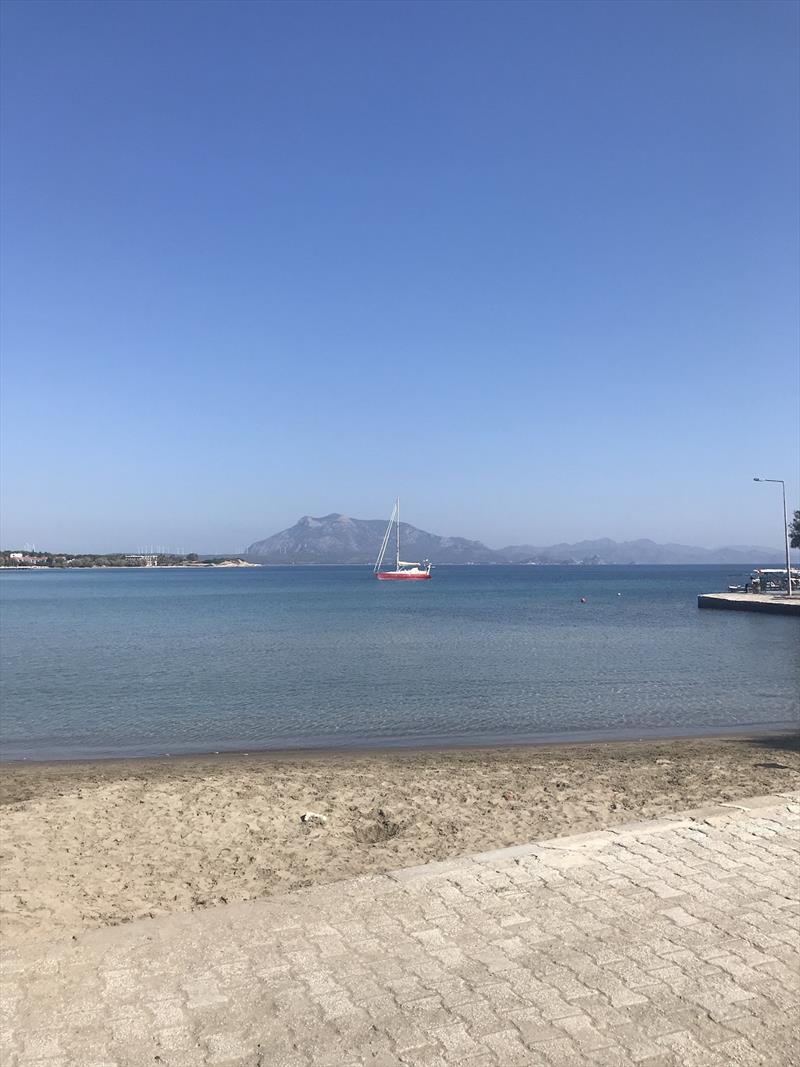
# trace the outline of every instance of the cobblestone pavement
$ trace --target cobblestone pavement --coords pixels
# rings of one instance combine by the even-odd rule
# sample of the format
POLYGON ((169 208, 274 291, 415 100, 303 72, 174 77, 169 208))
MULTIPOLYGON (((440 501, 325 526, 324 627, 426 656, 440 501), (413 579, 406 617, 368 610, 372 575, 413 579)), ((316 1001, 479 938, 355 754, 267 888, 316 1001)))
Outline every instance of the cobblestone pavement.
POLYGON ((661 1067, 800 1064, 795 1027, 799 1005, 800 794, 784 794, 634 825, 301 891, 281 898, 150 920, 81 935, 77 940, 27 946, 6 954, 2 990, 4 1025, 3 1067, 120 1067, 226 1065, 245 1067, 393 1067, 399 1065, 661 1067))

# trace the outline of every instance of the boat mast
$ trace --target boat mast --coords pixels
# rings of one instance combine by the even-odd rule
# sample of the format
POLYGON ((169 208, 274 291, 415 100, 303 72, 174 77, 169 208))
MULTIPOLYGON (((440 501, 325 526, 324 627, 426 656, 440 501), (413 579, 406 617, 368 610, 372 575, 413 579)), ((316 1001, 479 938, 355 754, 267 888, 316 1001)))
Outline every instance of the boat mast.
POLYGON ((395 506, 397 527, 396 528, 396 570, 400 570, 400 506, 399 497, 397 497, 395 506))
POLYGON ((388 543, 390 536, 395 514, 395 510, 393 508, 383 539, 377 560, 374 567, 374 573, 377 573, 381 568, 388 543))

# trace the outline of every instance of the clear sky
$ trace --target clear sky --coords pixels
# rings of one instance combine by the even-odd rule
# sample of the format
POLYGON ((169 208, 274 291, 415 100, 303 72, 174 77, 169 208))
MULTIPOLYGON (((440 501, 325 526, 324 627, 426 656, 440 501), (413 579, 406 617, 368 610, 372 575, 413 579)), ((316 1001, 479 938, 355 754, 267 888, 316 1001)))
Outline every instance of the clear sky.
POLYGON ((4 2, 3 7, 3 544, 110 551, 153 544, 205 551, 237 549, 310 513, 384 517, 400 492, 407 521, 438 533, 480 538, 494 547, 604 536, 702 544, 780 543, 780 487, 754 485, 751 476, 786 477, 798 508, 798 45, 798 5, 790 2, 618 3, 158 3, 4 2))

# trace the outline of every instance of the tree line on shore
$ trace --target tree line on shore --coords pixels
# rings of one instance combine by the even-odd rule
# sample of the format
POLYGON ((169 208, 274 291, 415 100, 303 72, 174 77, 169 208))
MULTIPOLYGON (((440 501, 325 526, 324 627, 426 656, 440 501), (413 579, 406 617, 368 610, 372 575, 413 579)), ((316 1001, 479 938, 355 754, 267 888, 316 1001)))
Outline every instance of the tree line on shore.
POLYGON ((180 566, 221 562, 221 558, 201 558, 197 553, 179 554, 162 554, 86 553, 73 554, 44 551, 11 550, 0 551, 0 567, 85 568, 97 567, 120 568, 140 567, 144 565, 171 566, 180 566))

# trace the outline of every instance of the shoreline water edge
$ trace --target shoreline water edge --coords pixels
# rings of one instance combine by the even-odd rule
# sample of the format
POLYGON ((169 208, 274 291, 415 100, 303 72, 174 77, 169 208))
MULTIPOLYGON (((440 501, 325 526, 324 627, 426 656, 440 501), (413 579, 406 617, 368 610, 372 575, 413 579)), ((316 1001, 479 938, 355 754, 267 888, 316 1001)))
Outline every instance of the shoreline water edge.
POLYGON ((764 738, 793 738, 800 729, 800 716, 793 721, 711 728, 701 725, 695 728, 639 730, 614 729, 544 734, 540 736, 467 741, 449 739, 425 742, 396 740, 334 745, 311 745, 241 746, 217 749, 196 748, 159 753, 145 752, 82 755, 14 756, 6 754, 8 747, 0 743, 0 766, 5 770, 16 767, 40 767, 77 768, 112 764, 171 763, 200 760, 225 761, 246 758, 266 761, 288 759, 325 759, 329 757, 380 757, 449 754, 461 752, 487 752, 565 748, 600 745, 618 746, 687 741, 758 740, 764 738))

